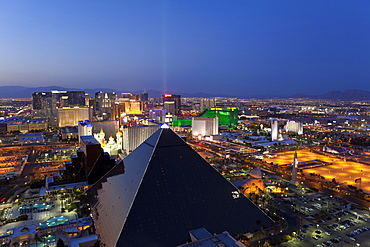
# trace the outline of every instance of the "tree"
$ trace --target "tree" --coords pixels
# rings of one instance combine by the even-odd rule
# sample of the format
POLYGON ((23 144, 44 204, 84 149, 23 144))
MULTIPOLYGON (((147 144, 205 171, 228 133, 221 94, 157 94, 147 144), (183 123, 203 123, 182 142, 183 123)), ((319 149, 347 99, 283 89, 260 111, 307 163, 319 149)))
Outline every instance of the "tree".
POLYGON ((64 246, 64 241, 62 239, 58 238, 57 245, 55 246, 60 247, 64 247, 65 245, 64 246))
POLYGON ((30 188, 33 189, 40 188, 45 185, 45 180, 40 180, 32 179, 29 183, 30 188))
POLYGON ((283 239, 284 237, 284 241, 289 241, 293 239, 292 236, 288 235, 284 235, 283 239))
POLYGON ((267 240, 263 245, 263 247, 273 247, 273 246, 269 240, 267 240))

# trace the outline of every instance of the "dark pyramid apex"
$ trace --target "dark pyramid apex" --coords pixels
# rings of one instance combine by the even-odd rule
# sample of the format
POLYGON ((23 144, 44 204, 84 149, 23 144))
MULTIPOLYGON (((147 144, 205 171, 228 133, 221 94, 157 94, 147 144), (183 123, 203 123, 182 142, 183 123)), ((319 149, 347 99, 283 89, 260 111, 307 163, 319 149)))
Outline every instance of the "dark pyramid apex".
POLYGON ((151 136, 145 141, 143 142, 152 146, 156 146, 156 148, 160 148, 164 147, 175 146, 183 145, 183 146, 187 145, 179 136, 170 129, 166 128, 160 128, 151 136))
POLYGON ((176 246, 187 242, 187 232, 203 227, 214 233, 227 231, 234 236, 240 233, 251 232, 258 230, 262 227, 270 227, 275 223, 246 197, 239 193, 237 189, 202 158, 176 134, 171 129, 160 129, 124 159, 125 169, 125 174, 114 175, 101 182, 100 188, 93 190, 96 203, 91 206, 96 229, 102 246, 176 246))

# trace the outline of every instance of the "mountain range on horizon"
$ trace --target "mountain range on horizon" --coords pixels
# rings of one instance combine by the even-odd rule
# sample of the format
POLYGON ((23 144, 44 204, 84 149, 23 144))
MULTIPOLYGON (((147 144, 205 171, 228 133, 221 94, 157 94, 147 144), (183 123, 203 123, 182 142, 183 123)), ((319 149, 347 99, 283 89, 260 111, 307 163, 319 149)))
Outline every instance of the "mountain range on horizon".
MULTIPOLYGON (((283 98, 297 98, 318 99, 339 100, 343 101, 366 100, 370 100, 370 92, 362 90, 356 89, 350 89, 342 92, 337 90, 334 90, 323 94, 315 95, 310 95, 299 93, 292 95, 285 96, 281 95, 237 95, 219 94, 199 92, 195 93, 164 92, 159 91, 155 90, 146 90, 150 97, 160 97, 164 93, 170 93, 179 94, 183 97, 202 97, 206 98, 213 97, 238 98, 253 98, 260 99, 283 98)), ((31 98, 33 92, 48 92, 52 90, 77 91, 84 91, 93 97, 95 93, 100 91, 109 92, 117 92, 117 94, 130 91, 117 90, 109 88, 94 88, 90 89, 74 88, 68 88, 57 86, 34 87, 14 86, 0 86, 0 98, 31 98)), ((140 93, 144 91, 132 91, 129 93, 140 93)))

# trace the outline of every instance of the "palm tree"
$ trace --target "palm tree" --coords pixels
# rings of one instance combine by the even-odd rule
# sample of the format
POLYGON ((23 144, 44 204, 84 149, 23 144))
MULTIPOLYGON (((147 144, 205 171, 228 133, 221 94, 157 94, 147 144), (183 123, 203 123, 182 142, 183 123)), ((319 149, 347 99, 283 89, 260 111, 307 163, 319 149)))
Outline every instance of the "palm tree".
POLYGON ((58 238, 57 244, 56 247, 64 247, 65 245, 64 246, 64 241, 62 239, 58 238))

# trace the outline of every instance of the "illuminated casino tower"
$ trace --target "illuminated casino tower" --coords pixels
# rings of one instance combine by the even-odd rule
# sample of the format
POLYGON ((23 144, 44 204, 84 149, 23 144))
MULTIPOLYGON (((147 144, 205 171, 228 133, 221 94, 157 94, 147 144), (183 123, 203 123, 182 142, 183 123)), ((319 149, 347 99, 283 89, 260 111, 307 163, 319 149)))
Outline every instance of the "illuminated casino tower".
POLYGON ((290 181, 290 185, 291 184, 297 185, 298 183, 297 178, 298 162, 297 156, 297 152, 295 152, 294 155, 294 160, 292 164, 292 176, 290 181))
POLYGON ((167 113, 177 116, 179 116, 180 112, 181 96, 179 95, 167 94, 163 94, 162 97, 164 109, 168 110, 167 111, 167 113))

